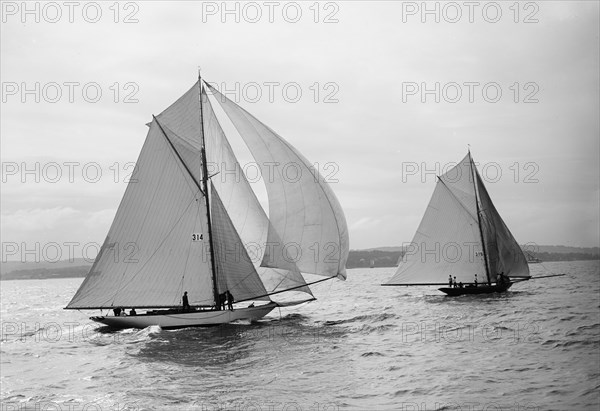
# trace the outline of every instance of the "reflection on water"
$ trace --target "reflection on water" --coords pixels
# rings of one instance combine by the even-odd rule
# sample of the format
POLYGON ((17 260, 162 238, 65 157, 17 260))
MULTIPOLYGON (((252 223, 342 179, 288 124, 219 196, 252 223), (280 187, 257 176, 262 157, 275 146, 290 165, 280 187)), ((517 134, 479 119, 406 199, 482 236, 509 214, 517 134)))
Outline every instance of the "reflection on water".
POLYGON ((174 330, 163 330, 159 333, 151 334, 149 339, 135 355, 138 360, 152 362, 169 362, 210 372, 230 367, 244 368, 253 366, 255 362, 268 361, 284 352, 292 356, 299 355, 313 344, 328 344, 343 337, 346 331, 330 327, 321 326, 309 323, 309 318, 296 314, 290 314, 279 320, 272 319, 249 323, 241 322, 211 327, 199 327, 174 330))

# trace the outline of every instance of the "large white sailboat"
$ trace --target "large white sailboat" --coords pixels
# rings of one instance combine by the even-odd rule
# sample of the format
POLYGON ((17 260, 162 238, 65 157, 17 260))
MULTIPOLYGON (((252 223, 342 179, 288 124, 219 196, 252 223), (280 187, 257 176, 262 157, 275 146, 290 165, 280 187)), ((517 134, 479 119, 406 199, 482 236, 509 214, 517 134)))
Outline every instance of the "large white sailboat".
POLYGON ((484 294, 506 291, 512 284, 511 279, 525 280, 530 278, 529 269, 524 253, 495 208, 472 159, 469 151, 462 161, 439 177, 432 197, 421 222, 411 243, 405 247, 405 252, 393 277, 384 286, 398 286, 449 285, 439 290, 449 295, 484 294))
POLYGON ((313 166, 288 142, 245 110, 199 78, 197 83, 168 108, 153 119, 134 171, 107 236, 89 273, 66 308, 81 310, 100 309, 109 312, 90 319, 117 328, 141 328, 153 325, 169 328, 214 325, 242 319, 255 320, 267 315, 275 307, 302 303, 315 299, 308 285, 334 278, 345 279, 345 265, 349 251, 348 231, 343 211, 331 189, 313 166), (246 145, 261 173, 268 200, 268 214, 244 174, 210 100, 218 101, 231 129, 246 145), (234 297, 233 309, 224 309, 222 296, 228 292, 234 297), (308 283, 303 274, 312 274, 324 277, 308 283), (181 298, 186 291, 189 308, 181 298), (288 301, 276 299, 288 295, 288 301))

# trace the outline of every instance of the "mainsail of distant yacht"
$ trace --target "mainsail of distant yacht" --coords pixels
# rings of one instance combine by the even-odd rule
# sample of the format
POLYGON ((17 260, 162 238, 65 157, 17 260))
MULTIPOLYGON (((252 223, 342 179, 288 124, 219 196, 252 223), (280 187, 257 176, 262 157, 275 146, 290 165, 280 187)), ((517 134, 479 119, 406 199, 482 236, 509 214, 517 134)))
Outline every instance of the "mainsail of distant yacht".
POLYGON ((343 211, 331 189, 313 166, 293 147, 280 136, 249 113, 199 78, 198 82, 173 104, 153 119, 135 169, 105 241, 89 273, 66 308, 71 309, 118 309, 148 309, 135 315, 103 315, 91 319, 116 328, 145 327, 151 325, 172 328, 219 324, 241 319, 255 320, 264 316, 277 306, 296 304, 315 299, 308 285, 332 278, 346 279, 345 265, 349 250, 348 231, 343 211), (268 198, 268 216, 243 172, 239 162, 208 97, 207 90, 219 104, 248 148, 262 174, 268 198), (270 298, 281 293, 304 296, 288 303, 274 301, 270 298), (237 302, 233 310, 223 308, 223 297, 228 291, 237 302), (325 277, 308 284, 303 274, 313 274, 325 277), (182 294, 188 292, 190 308, 182 308, 182 294), (293 166, 295 173, 290 173, 286 166, 293 166))
POLYGON ((395 274, 385 285, 450 285, 439 289, 450 295, 473 294, 481 294, 506 291, 512 284, 509 278, 530 279, 528 266, 525 255, 495 208, 472 159, 469 151, 463 160, 443 175, 439 176, 436 187, 422 220, 412 241, 407 247, 395 274), (474 282, 478 274, 478 283, 474 282), (457 286, 462 283, 463 287, 457 286))

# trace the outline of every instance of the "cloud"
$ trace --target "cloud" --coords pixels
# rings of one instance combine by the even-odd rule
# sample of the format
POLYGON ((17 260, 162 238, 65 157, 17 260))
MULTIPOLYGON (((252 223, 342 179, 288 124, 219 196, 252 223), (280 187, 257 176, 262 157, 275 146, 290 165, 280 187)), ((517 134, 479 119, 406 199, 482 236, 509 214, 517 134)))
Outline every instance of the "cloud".
MULTIPOLYGON (((130 10, 122 10, 117 24, 108 3, 101 3, 104 19, 96 24, 86 23, 78 13, 74 22, 21 21, 22 15, 9 16, 2 26, 0 66, 4 83, 44 86, 53 82, 61 86, 63 98, 52 104, 44 94, 37 103, 31 93, 3 94, 2 121, 0 125, 2 161, 97 162, 108 172, 113 163, 135 161, 148 131, 144 124, 183 94, 196 81, 198 65, 207 79, 231 90, 253 82, 262 86, 263 98, 258 101, 241 98, 240 104, 276 131, 314 163, 335 162, 339 168, 333 188, 346 212, 352 246, 359 249, 384 244, 394 245, 411 239, 435 184, 403 180, 402 162, 443 164, 461 159, 470 143, 476 161, 500 163, 506 177, 487 188, 518 241, 547 241, 593 246, 600 242, 599 233, 583 228, 599 226, 598 203, 589 199, 599 188, 599 51, 597 2, 536 2, 538 23, 524 23, 524 3, 517 23, 510 3, 499 3, 503 10, 502 20, 493 24, 484 21, 478 8, 474 24, 464 19, 457 23, 422 21, 419 14, 402 21, 403 2, 338 2, 333 24, 322 21, 332 10, 321 8, 317 17, 310 3, 299 3, 303 13, 300 23, 286 22, 280 6, 269 23, 267 9, 258 23, 247 22, 241 9, 239 17, 203 14, 203 3, 177 2, 176 8, 161 2, 139 2, 134 24, 121 21, 130 10), (516 163, 522 179, 526 162, 539 165, 538 184, 514 183, 512 166, 516 163), (293 82, 302 86, 302 99, 296 103, 285 100, 280 86, 293 82), (502 91, 502 100, 491 104, 481 92, 486 83, 497 83, 502 91), (461 86, 462 100, 451 103, 441 90, 451 81, 461 86), (92 82, 101 86, 102 100, 91 103, 81 89, 92 82), (404 99, 403 86, 408 82, 419 84, 419 93, 404 99), (268 100, 265 85, 268 81, 280 84, 274 99, 268 100), (68 101, 67 82, 79 83, 73 102, 68 101), (466 82, 479 82, 471 103, 466 82), (575 228, 554 231, 548 220, 575 228), (333 89, 335 102, 323 101, 333 89), (137 102, 124 102, 130 91, 137 102), (536 102, 523 102, 533 91, 536 102), (427 94, 438 82, 440 91, 427 94)), ((102 241, 126 186, 105 176, 101 182, 92 184, 80 178, 73 183, 46 184, 12 179, 2 187, 2 233, 14 238, 74 238, 78 241, 102 241)))

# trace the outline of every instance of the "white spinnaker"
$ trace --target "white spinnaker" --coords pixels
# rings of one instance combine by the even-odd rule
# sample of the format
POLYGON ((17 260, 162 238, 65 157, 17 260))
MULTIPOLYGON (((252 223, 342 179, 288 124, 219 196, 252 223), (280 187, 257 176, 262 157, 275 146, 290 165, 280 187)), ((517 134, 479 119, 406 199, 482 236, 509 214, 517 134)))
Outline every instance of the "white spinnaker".
MULTIPOLYGON (((212 305, 214 301, 210 268, 210 260, 207 255, 206 235, 202 241, 193 241, 192 234, 206 234, 207 228, 205 208, 200 190, 175 153, 157 123, 153 120, 132 176, 101 251, 85 280, 69 304, 67 308, 154 307, 180 305, 183 292, 187 291, 191 304, 212 305)), ((186 152, 185 143, 174 141, 185 157, 193 157, 196 153, 186 152)))
POLYGON ((477 273, 479 283, 486 281, 485 265, 477 217, 475 192, 470 172, 469 155, 461 162, 440 177, 422 220, 413 239, 401 261, 395 274, 386 284, 392 285, 411 284, 442 284, 448 282, 448 276, 456 277, 457 282, 472 283, 477 273))
POLYGON ((209 85, 212 92, 244 140, 259 165, 267 191, 269 202, 269 219, 271 224, 268 236, 269 244, 280 243, 282 249, 262 261, 264 267, 286 268, 287 260, 293 260, 301 272, 345 279, 345 265, 349 251, 348 230, 343 212, 333 192, 313 166, 295 149, 275 132, 209 85))
MULTIPOLYGON (((203 93, 204 124, 207 158, 209 174, 214 174, 211 179, 225 210, 251 259, 268 293, 292 289, 313 295, 293 261, 281 261, 282 268, 261 267, 260 263, 266 258, 270 260, 272 254, 280 252, 281 248, 267 243, 270 223, 260 203, 247 180, 237 159, 219 123, 208 98, 203 93)), ((274 242, 281 245, 280 239, 274 242)))

